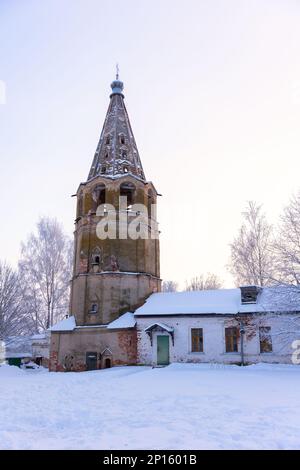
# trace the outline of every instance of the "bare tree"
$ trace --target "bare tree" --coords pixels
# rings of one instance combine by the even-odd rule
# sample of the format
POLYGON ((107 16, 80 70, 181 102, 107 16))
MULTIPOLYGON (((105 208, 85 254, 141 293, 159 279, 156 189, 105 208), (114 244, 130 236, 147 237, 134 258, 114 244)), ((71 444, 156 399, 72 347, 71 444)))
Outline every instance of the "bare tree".
POLYGON ((291 198, 289 205, 285 208, 281 217, 278 236, 274 244, 274 249, 276 257, 276 262, 277 274, 276 279, 278 283, 293 286, 300 287, 300 192, 291 198))
MULTIPOLYGON (((298 305, 300 310, 300 190, 297 194, 292 196, 289 203, 284 209, 280 218, 280 222, 276 239, 274 244, 274 248, 276 263, 276 272, 274 276, 274 280, 278 287, 276 290, 277 303, 282 303, 288 313, 291 306, 298 305)), ((280 324, 277 335, 279 336, 281 341, 284 346, 291 345, 293 340, 297 339, 300 340, 300 314, 291 314, 286 316, 276 315, 273 318, 280 324)))
POLYGON ((219 277, 215 274, 211 273, 207 273, 206 275, 202 274, 199 276, 193 278, 189 281, 186 282, 186 291, 206 290, 215 289, 220 289, 222 286, 222 282, 219 277))
POLYGON ((69 238, 65 236, 61 227, 57 220, 45 217, 40 219, 37 225, 37 233, 32 233, 29 237, 26 243, 23 243, 21 249, 21 258, 19 263, 19 267, 22 283, 23 302, 31 317, 33 328, 36 332, 42 329, 47 329, 60 319, 68 312, 69 298, 69 287, 71 276, 72 244, 69 238))
POLYGON ((178 283, 174 281, 163 281, 162 286, 162 292, 174 292, 178 291, 178 283))
POLYGON ((238 235, 230 245, 231 251, 231 260, 229 268, 235 280, 237 285, 253 285, 264 286, 273 283, 274 273, 273 234, 272 227, 268 222, 259 205, 250 201, 246 210, 243 214, 244 222, 241 227, 238 235))
POLYGON ((0 341, 7 340, 8 337, 22 334, 27 332, 28 326, 28 319, 26 315, 26 311, 23 309, 21 301, 21 293, 18 274, 6 263, 0 261, 0 341))

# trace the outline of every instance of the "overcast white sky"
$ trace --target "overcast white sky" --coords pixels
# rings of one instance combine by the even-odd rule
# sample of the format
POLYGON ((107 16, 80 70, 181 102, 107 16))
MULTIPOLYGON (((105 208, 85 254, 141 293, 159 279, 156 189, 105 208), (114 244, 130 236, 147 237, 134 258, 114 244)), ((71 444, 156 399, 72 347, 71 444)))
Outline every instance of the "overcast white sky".
POLYGON ((229 287, 233 284, 225 268, 229 258, 229 244, 238 229, 246 200, 262 202, 273 223, 292 194, 300 188, 300 58, 300 2, 296 0, 64 0, 0 0, 0 79, 6 88, 6 102, 0 105, 0 221, 0 258, 17 265, 20 243, 34 227, 40 214, 55 216, 62 222, 67 232, 72 234, 75 215, 75 199, 70 197, 87 177, 109 102, 110 84, 114 77, 116 61, 120 66, 120 78, 124 81, 126 103, 146 175, 163 195, 160 199, 161 269, 163 278, 177 280, 183 285, 186 279, 206 271, 217 272, 229 287))

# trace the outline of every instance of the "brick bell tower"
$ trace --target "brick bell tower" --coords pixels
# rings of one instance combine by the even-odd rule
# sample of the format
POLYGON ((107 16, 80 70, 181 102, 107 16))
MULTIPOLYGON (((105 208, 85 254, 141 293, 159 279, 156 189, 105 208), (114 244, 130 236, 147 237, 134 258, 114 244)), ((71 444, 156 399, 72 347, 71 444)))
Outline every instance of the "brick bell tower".
POLYGON ((155 207, 158 194, 153 184, 146 180, 124 102, 123 85, 118 76, 111 86, 112 90, 109 106, 91 168, 86 182, 80 184, 77 193, 77 210, 74 237, 74 267, 71 285, 70 316, 51 328, 51 335, 49 369, 53 371, 81 371, 108 367, 124 364, 137 364, 137 333, 132 312, 143 303, 151 293, 160 291, 159 246, 156 212, 150 209, 155 207))
POLYGON ((156 204, 157 192, 153 184, 146 179, 124 101, 123 84, 118 75, 111 85, 112 90, 108 109, 99 141, 88 177, 86 182, 80 184, 77 193, 77 211, 75 223, 75 254, 71 293, 70 310, 78 326, 105 325, 119 317, 123 312, 133 311, 142 304, 149 295, 160 290, 159 242, 155 211, 150 212, 150 207, 156 204), (142 225, 146 238, 124 236, 124 231, 141 213, 135 209, 137 203, 148 209, 148 214, 142 225), (116 223, 115 237, 99 237, 97 226, 109 219, 111 213, 116 223), (120 205, 120 195, 125 203, 120 205))

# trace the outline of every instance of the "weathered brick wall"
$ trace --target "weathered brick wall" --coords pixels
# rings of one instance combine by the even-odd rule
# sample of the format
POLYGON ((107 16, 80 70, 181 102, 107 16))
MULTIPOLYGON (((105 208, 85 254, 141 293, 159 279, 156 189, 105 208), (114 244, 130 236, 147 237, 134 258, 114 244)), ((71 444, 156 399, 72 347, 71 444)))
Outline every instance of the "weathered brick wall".
POLYGON ((64 371, 68 370, 75 371, 82 371, 86 370, 86 352, 93 352, 97 353, 97 369, 105 368, 105 357, 111 358, 111 365, 135 365, 137 362, 137 334, 135 329, 129 329, 109 330, 105 328, 83 328, 67 333, 52 333, 51 337, 50 356, 50 362, 49 371, 64 371))

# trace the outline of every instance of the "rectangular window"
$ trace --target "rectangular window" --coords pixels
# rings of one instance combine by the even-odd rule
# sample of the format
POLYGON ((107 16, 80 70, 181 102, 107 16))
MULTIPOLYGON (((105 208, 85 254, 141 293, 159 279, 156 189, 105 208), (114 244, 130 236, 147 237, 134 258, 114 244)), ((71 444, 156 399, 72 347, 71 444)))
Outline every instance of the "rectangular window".
POLYGON ((238 329, 235 327, 227 327, 229 328, 225 328, 225 338, 226 348, 226 352, 238 352, 238 329))
POLYGON ((203 329, 201 328, 192 328, 191 331, 191 351, 194 352, 203 352, 203 329))
POLYGON ((272 344, 271 331, 271 327, 259 327, 260 350, 260 353, 267 353, 272 352, 272 344))

